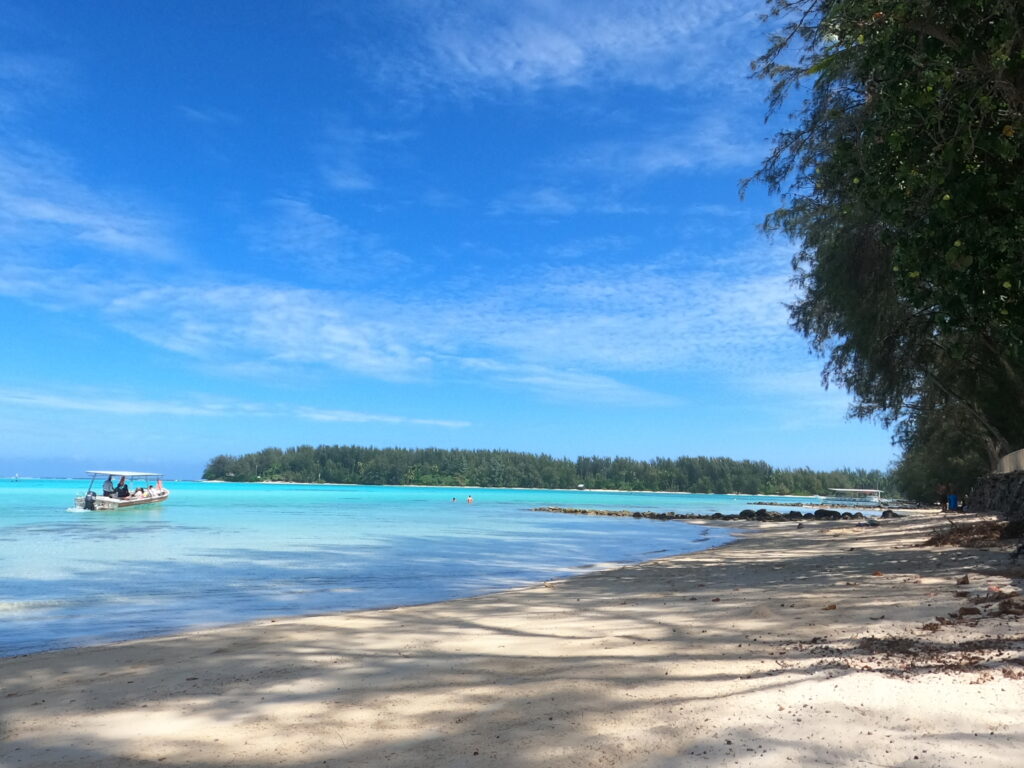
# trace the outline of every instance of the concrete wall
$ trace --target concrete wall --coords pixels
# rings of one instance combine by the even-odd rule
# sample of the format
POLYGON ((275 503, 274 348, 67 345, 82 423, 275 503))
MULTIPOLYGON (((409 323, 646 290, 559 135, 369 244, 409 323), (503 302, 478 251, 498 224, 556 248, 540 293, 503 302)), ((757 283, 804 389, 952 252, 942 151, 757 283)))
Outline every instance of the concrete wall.
POLYGON ((1020 471, 1024 471, 1024 448, 1001 458, 996 470, 997 473, 1007 473, 1020 471))

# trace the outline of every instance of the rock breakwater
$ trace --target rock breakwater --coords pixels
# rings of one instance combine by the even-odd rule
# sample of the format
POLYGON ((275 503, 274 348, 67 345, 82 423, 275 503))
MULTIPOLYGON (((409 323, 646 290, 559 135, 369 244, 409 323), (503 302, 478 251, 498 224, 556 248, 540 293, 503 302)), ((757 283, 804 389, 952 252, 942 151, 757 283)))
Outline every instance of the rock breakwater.
MULTIPOLYGON (((874 519, 876 516, 868 516, 861 512, 838 511, 834 509, 820 508, 810 512, 795 510, 784 512, 762 508, 758 509, 745 509, 736 514, 715 513, 709 514, 688 513, 682 514, 646 511, 589 509, 546 506, 531 509, 537 511, 567 514, 625 517, 631 517, 639 519, 666 520, 748 520, 764 522, 776 522, 814 520, 857 520, 874 519)), ((879 516, 884 519, 894 518, 902 516, 890 510, 883 510, 879 516)))

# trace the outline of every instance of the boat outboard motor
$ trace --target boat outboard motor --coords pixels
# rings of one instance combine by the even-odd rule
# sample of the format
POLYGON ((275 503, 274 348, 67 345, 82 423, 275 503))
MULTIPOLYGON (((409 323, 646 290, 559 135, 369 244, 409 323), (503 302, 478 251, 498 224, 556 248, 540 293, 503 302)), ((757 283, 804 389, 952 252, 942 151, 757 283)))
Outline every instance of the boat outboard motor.
POLYGON ((83 508, 86 510, 96 510, 95 501, 96 493, 90 490, 85 496, 83 508))

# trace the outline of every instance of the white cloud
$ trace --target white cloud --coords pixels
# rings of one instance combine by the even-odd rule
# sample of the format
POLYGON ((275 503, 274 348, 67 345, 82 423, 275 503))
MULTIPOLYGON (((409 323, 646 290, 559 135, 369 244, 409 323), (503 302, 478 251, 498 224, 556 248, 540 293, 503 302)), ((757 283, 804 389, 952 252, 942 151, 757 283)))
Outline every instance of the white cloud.
POLYGON ((624 140, 606 141, 585 146, 568 159, 569 167, 628 181, 669 173, 730 169, 752 169, 763 157, 767 149, 758 132, 761 126, 757 120, 704 115, 680 130, 624 140))
POLYGON ((9 120, 21 118, 29 111, 44 104, 47 99, 65 90, 72 75, 71 70, 66 62, 51 56, 0 51, 0 119, 9 120))
POLYGON ((450 428, 462 428, 471 426, 471 422, 463 421, 413 418, 340 410, 309 408, 301 408, 296 412, 299 417, 315 421, 330 422, 361 423, 380 423, 409 424, 450 428))
POLYGON ((261 404, 230 400, 211 401, 207 399, 194 402, 175 400, 166 401, 139 399, 128 396, 121 398, 80 393, 66 394, 15 389, 0 389, 0 404, 15 407, 18 411, 33 410, 63 410, 131 417, 138 416, 235 417, 263 417, 286 416, 325 422, 374 423, 388 423, 461 428, 471 426, 470 422, 462 421, 396 416, 345 410, 334 410, 278 404, 261 404))
POLYGON ((415 135, 411 132, 405 131, 394 132, 369 130, 353 126, 347 119, 337 118, 327 131, 325 139, 318 149, 320 173, 328 186, 339 191, 365 191, 378 189, 380 185, 378 178, 366 168, 367 163, 378 167, 388 165, 395 150, 415 135))
POLYGON ((276 250, 291 254, 314 255, 329 251, 343 255, 355 239, 355 233, 332 216, 317 211, 308 202, 287 198, 277 198, 266 203, 271 215, 261 224, 251 227, 253 250, 276 250))
POLYGON ((562 190, 549 187, 545 187, 537 190, 512 192, 493 202, 490 207, 490 213, 497 215, 501 215, 509 213, 519 213, 552 216, 562 216, 574 214, 579 210, 580 204, 570 195, 562 190))
POLYGON ((23 408, 51 410, 67 410, 130 416, 223 416, 244 411, 250 414, 259 413, 261 409, 257 406, 238 403, 190 403, 178 401, 162 401, 82 396, 73 396, 15 389, 0 389, 0 403, 23 408))
POLYGON ((212 107, 198 108, 185 105, 179 105, 178 109, 181 114, 191 122, 211 126, 237 123, 239 119, 238 116, 225 110, 212 107))
POLYGON ((607 374, 670 371, 749 370, 769 365, 778 358, 780 345, 787 347, 794 340, 783 303, 792 297, 784 248, 762 248, 714 259, 710 254, 676 253, 659 264, 640 265, 629 263, 607 266, 574 265, 546 269, 462 307, 449 307, 439 315, 446 318, 445 327, 472 328, 472 338, 463 338, 463 347, 488 351, 486 357, 607 374))
POLYGON ((616 0, 527 0, 512 3, 499 0, 482 0, 469 4, 453 0, 396 2, 405 13, 412 39, 409 51, 378 64, 393 80, 426 82, 453 89, 566 87, 619 82, 669 88, 684 84, 708 86, 742 77, 750 57, 739 42, 756 39, 762 4, 751 0, 720 0, 698 4, 684 0, 652 0, 642 3, 623 3, 616 0))
POLYGON ((704 204, 692 206, 689 212, 701 216, 708 216, 731 219, 745 217, 751 214, 738 206, 729 206, 718 204, 704 204))
POLYGON ((309 202, 285 197, 279 197, 266 202, 268 214, 259 222, 244 228, 250 239, 252 251, 281 254, 292 264, 300 267, 318 280, 332 281, 393 270, 408 265, 408 259, 396 251, 385 246, 378 237, 361 233, 342 223, 335 217, 317 210, 309 202))
POLYGON ((677 398, 650 391, 623 383, 609 376, 531 364, 510 364, 491 359, 466 358, 459 363, 467 369, 485 373, 497 380, 528 389, 546 396, 565 401, 653 406, 675 405, 679 402, 677 398))
POLYGON ((636 214, 649 212, 649 207, 631 205, 624 202, 610 199, 607 191, 572 192, 552 186, 545 186, 531 190, 517 190, 503 195, 491 203, 487 211, 493 215, 518 214, 545 217, 563 217, 581 213, 595 213, 609 215, 636 214))
POLYGON ((0 231, 10 243, 26 246, 67 249, 79 244, 108 253, 130 256, 141 256, 160 261, 174 259, 176 250, 165 234, 166 224, 143 209, 139 204, 113 194, 96 191, 76 181, 65 160, 39 146, 24 143, 20 146, 0 150, 0 231))
POLYGON ((401 380, 428 370, 431 361, 406 340, 406 329, 390 320, 375 321, 376 314, 354 297, 317 290, 255 285, 207 285, 142 289, 113 302, 107 311, 112 321, 120 330, 164 348, 208 361, 221 360, 227 364, 253 356, 273 364, 322 365, 384 380, 401 380))
POLYGON ((327 184, 334 189, 344 191, 362 191, 374 189, 377 185, 370 175, 356 164, 352 159, 337 158, 322 167, 322 173, 327 184))
POLYGON ((587 263, 585 258, 556 267, 528 268, 466 301, 464 292, 441 288, 393 302, 379 292, 229 283, 211 275, 155 284, 127 280, 116 298, 80 291, 81 274, 36 266, 0 265, 0 283, 7 294, 49 305, 89 308, 117 329, 162 348, 194 358, 206 365, 271 370, 287 367, 325 367, 381 380, 404 381, 459 377, 468 370, 486 381, 602 402, 654 402, 663 397, 630 384, 645 373, 731 372, 737 374, 771 370, 792 351, 794 340, 783 303, 791 298, 786 249, 762 247, 731 254, 673 253, 658 263, 587 263))

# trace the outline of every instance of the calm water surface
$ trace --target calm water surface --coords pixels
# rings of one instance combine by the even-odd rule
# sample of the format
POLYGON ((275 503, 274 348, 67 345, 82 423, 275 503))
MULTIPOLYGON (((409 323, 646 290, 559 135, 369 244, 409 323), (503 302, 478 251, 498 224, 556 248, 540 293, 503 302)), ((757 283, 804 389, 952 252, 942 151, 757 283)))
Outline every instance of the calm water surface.
POLYGON ((88 480, 0 480, 0 656, 95 644, 282 615, 302 615, 433 602, 524 585, 602 565, 637 562, 668 554, 692 551, 727 542, 728 532, 683 523, 564 515, 531 511, 532 507, 551 505, 640 511, 735 512, 766 499, 757 497, 557 491, 346 486, 168 483, 173 495, 166 503, 114 512, 86 512, 69 509, 88 480))

